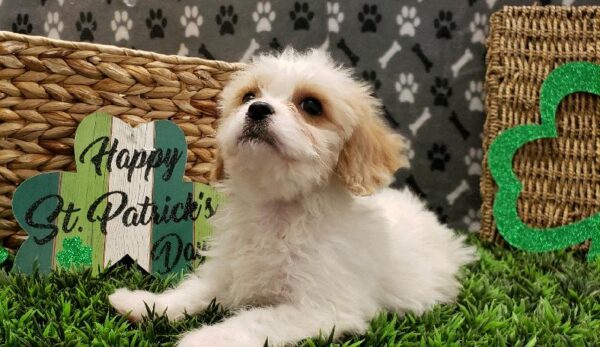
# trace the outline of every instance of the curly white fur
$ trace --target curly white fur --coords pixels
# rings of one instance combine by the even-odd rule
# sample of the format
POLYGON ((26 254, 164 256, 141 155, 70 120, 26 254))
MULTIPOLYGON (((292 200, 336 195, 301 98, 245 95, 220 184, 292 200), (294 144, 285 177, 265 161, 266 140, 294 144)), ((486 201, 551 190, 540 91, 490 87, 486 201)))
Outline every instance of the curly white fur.
POLYGON ((224 165, 225 178, 221 187, 228 196, 227 203, 215 218, 216 235, 207 262, 175 288, 159 294, 121 288, 108 298, 117 311, 135 321, 143 320, 146 304, 174 320, 204 310, 214 297, 226 307, 239 310, 234 316, 214 325, 202 327, 184 335, 178 346, 262 346, 267 338, 271 345, 280 346, 322 333, 328 335, 335 326, 336 335, 349 332, 364 333, 370 320, 381 310, 422 313, 436 304, 452 302, 461 287, 457 277, 460 267, 475 259, 474 249, 464 245, 463 240, 446 227, 408 190, 373 189, 389 183, 395 169, 405 164, 405 144, 378 119, 379 105, 367 86, 352 79, 350 72, 336 66, 326 54, 316 51, 300 54, 288 50, 279 56, 263 56, 256 59, 249 68, 234 77, 223 92, 223 118, 217 137, 224 165), (241 102, 242 95, 250 91, 256 95, 256 99, 270 104, 275 109, 268 122, 268 131, 274 140, 274 146, 258 141, 240 141, 247 116, 248 103, 241 102), (304 114, 298 101, 308 95, 318 98, 323 105, 323 115, 318 118, 304 114), (372 195, 358 196, 374 191, 372 195))

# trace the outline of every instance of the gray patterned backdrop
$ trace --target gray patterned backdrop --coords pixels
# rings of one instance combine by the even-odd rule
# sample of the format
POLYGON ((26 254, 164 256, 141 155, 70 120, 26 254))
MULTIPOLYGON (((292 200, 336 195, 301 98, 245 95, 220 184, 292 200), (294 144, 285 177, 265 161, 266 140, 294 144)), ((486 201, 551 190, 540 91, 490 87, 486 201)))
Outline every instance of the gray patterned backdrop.
MULTIPOLYGON (((423 0, 302 1, 200 0, 0 0, 0 29, 67 40, 96 42, 159 52, 233 61, 246 61, 257 52, 279 50, 288 45, 301 49, 309 47, 327 47, 337 60, 356 69, 357 76, 373 83, 376 93, 384 101, 387 121, 412 142, 411 169, 398 172, 395 186, 408 186, 425 198, 440 219, 454 227, 475 231, 479 229, 479 176, 481 172, 481 133, 485 115, 483 111, 484 45, 490 14, 504 5, 529 5, 534 1, 494 0, 423 0)), ((600 0, 541 0, 540 5, 599 4, 600 0)))

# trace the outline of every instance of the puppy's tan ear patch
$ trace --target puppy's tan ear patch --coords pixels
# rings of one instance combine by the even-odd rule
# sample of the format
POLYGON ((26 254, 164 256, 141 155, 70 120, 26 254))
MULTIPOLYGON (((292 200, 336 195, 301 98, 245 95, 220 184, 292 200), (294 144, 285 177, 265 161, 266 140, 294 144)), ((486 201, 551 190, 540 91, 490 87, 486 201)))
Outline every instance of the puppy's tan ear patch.
POLYGON ((373 193, 379 188, 389 185, 393 178, 395 171, 403 167, 408 167, 407 146, 404 138, 384 124, 374 106, 369 106, 367 110, 362 109, 369 114, 361 114, 359 123, 343 149, 340 155, 336 169, 336 173, 340 179, 352 193, 359 195, 367 195, 373 193))

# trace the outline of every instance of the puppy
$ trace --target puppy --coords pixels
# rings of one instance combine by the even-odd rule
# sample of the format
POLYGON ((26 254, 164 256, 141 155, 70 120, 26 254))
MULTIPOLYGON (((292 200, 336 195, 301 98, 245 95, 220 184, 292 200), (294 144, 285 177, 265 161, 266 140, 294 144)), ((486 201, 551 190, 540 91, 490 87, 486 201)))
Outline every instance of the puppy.
POLYGON ((366 332, 371 319, 381 310, 421 313, 439 303, 451 302, 459 292, 458 269, 475 259, 474 249, 465 245, 463 239, 438 222, 435 215, 407 190, 398 191, 386 188, 397 169, 407 166, 406 145, 402 138, 385 126, 380 117, 381 105, 367 85, 352 78, 351 72, 336 65, 327 54, 316 50, 303 54, 288 50, 277 56, 262 56, 232 78, 222 93, 222 117, 217 137, 220 152, 219 173, 227 200, 214 221, 216 230, 208 260, 178 286, 160 294, 121 288, 108 298, 117 311, 135 321, 143 320, 146 311, 145 304, 175 320, 203 311, 214 297, 225 307, 236 309, 236 314, 223 322, 188 332, 179 342, 179 346, 263 346, 267 338, 271 346, 291 344, 320 333, 328 335, 335 326, 335 334, 366 332))

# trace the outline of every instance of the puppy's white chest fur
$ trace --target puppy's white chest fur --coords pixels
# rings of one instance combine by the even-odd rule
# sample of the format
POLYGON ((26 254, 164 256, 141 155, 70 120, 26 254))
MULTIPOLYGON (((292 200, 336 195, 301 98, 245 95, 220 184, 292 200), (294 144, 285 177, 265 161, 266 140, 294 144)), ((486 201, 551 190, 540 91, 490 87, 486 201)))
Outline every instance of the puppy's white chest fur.
POLYGON ((263 207, 261 213, 254 215, 248 210, 245 214, 245 221, 230 229, 226 247, 231 251, 227 254, 228 262, 231 268, 232 280, 230 291, 230 299, 234 305, 262 305, 288 302, 294 299, 294 284, 301 280, 299 273, 303 267, 303 263, 310 260, 308 256, 311 252, 309 235, 301 236, 303 228, 313 228, 316 223, 300 212, 301 207, 294 203, 272 203, 263 207))

